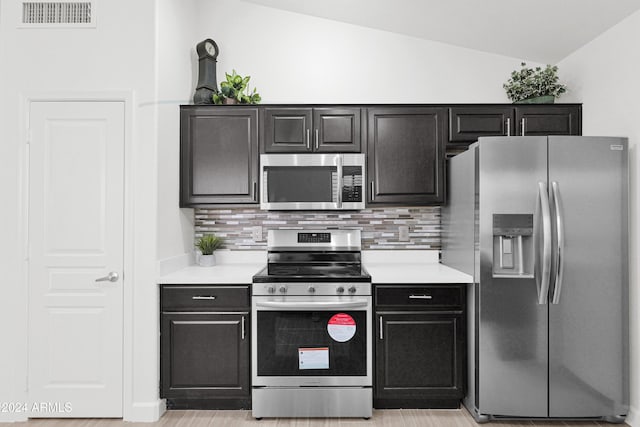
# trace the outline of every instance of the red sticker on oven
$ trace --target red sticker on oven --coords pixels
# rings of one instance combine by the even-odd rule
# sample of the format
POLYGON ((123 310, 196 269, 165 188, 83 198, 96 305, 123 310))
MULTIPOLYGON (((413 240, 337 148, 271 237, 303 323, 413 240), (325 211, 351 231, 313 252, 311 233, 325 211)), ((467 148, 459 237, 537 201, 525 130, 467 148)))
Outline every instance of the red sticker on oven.
POLYGON ((332 339, 338 342, 346 342, 354 337, 356 330, 356 323, 352 316, 345 313, 338 313, 330 318, 327 325, 327 331, 332 339))

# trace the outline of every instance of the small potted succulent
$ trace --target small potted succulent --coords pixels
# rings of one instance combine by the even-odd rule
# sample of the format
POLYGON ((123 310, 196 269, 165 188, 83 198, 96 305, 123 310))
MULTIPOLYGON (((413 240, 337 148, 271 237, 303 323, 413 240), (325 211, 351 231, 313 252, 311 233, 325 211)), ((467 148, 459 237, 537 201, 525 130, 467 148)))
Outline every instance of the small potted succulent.
POLYGON ((503 86, 509 99, 516 104, 541 103, 553 103, 555 98, 566 92, 566 86, 559 83, 558 74, 557 76, 558 67, 549 65, 544 68, 538 66, 534 69, 526 67, 526 63, 522 61, 520 70, 512 71, 510 79, 503 86))
POLYGON ((220 248, 223 243, 223 239, 219 237, 212 234, 204 235, 196 242, 196 246, 197 246, 201 253, 198 263, 201 266, 207 267, 214 266, 216 262, 215 257, 214 251, 220 248))
POLYGON ((250 93, 248 86, 250 76, 243 77, 237 74, 234 69, 231 74, 225 72, 226 80, 220 83, 220 90, 215 90, 212 96, 214 104, 258 104, 261 100, 261 96, 257 93, 255 87, 250 93))

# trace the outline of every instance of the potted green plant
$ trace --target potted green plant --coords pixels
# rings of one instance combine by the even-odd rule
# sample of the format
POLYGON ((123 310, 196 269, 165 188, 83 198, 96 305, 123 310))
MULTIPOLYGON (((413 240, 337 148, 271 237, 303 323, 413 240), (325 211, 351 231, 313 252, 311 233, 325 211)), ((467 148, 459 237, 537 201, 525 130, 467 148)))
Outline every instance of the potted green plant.
POLYGON ((566 92, 566 86, 559 83, 559 79, 557 73, 559 67, 548 65, 544 68, 538 66, 534 69, 526 67, 526 62, 521 62, 521 69, 512 71, 510 79, 503 85, 509 99, 516 103, 553 103, 555 98, 566 92))
POLYGON ((225 72, 226 80, 220 83, 220 90, 215 89, 212 96, 214 104, 258 104, 261 100, 260 96, 256 91, 256 87, 250 92, 248 84, 251 76, 244 77, 238 74, 233 69, 232 74, 226 73, 225 72))
POLYGON ((204 267, 214 266, 216 261, 215 258, 214 251, 220 248, 223 243, 223 239, 217 236, 212 234, 204 235, 196 242, 196 246, 197 246, 201 253, 200 257, 198 262, 200 266, 206 266, 204 267))

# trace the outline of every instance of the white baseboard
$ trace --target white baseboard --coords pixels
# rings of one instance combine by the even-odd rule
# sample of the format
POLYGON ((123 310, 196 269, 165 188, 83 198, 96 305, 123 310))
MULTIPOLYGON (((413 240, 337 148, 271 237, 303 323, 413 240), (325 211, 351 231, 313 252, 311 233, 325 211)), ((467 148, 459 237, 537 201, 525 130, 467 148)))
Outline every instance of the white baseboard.
POLYGON ((159 399, 155 402, 133 403, 129 412, 125 414, 124 421, 131 422, 155 422, 159 420, 162 415, 166 412, 166 399, 159 399))
POLYGON ((28 420, 28 418, 27 413, 21 412, 23 413, 15 412, 0 412, 0 423, 11 423, 24 422, 28 420))
POLYGON ((629 408, 629 412, 627 416, 625 421, 629 426, 634 427, 640 427, 640 414, 636 408, 632 406, 629 408))

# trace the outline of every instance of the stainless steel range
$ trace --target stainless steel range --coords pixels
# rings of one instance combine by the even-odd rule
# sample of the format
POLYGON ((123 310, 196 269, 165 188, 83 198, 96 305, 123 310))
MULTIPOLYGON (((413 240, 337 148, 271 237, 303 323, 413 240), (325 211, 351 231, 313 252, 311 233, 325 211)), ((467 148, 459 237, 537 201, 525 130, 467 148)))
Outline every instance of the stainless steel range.
POLYGON ((254 417, 372 417, 372 308, 371 279, 361 265, 361 238, 359 230, 270 230, 268 234, 268 267, 253 277, 252 308, 252 411, 254 417))

